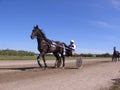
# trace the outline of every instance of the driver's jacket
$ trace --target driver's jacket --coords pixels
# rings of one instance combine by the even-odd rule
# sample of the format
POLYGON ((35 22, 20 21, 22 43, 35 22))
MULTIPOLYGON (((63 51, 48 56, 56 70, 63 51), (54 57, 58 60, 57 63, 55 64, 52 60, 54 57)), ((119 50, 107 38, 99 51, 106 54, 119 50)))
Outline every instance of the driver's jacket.
POLYGON ((71 50, 75 51, 76 47, 76 45, 74 44, 70 44, 69 47, 71 50))

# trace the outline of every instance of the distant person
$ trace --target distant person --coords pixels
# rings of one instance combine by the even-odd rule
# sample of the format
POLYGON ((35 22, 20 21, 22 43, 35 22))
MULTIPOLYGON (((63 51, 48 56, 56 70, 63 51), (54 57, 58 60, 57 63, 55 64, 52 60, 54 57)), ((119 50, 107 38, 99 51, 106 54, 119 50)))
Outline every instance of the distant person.
POLYGON ((71 40, 70 43, 69 48, 71 51, 71 56, 74 55, 75 55, 75 51, 76 47, 74 40, 71 40))
POLYGON ((117 61, 117 57, 119 62, 119 59, 120 55, 119 51, 116 50, 116 47, 113 47, 114 52, 113 50, 112 62, 113 61, 117 61))
POLYGON ((113 50, 116 51, 116 47, 113 47, 113 50))
POLYGON ((113 47, 113 51, 114 49, 113 54, 115 54, 115 56, 118 52, 116 49, 116 47, 113 47))

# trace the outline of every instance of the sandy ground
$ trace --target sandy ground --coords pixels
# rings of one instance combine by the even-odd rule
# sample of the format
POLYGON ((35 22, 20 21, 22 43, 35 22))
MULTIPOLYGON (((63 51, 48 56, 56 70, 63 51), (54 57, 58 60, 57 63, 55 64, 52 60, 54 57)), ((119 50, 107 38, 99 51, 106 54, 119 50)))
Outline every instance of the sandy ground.
POLYGON ((0 61, 0 90, 99 90, 106 87, 109 87, 115 79, 119 79, 120 75, 120 62, 111 62, 111 59, 93 59, 88 60, 83 60, 83 64, 81 68, 77 70, 75 64, 76 60, 72 60, 66 61, 66 66, 64 69, 60 68, 56 69, 51 66, 54 66, 55 61, 51 60, 47 61, 49 67, 45 70, 39 68, 36 62, 36 61, 31 60, 29 61, 20 61, 22 60, 14 61, 8 61, 10 60, 4 61, 0 61))

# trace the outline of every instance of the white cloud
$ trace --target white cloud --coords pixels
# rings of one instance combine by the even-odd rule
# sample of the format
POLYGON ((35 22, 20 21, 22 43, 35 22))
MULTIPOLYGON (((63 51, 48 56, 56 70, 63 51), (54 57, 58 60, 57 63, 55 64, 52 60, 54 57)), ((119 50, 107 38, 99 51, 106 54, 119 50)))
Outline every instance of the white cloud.
POLYGON ((89 23, 96 27, 101 28, 105 28, 107 30, 119 31, 120 27, 120 25, 116 23, 116 25, 114 22, 114 25, 112 21, 112 23, 108 22, 110 23, 103 21, 92 21, 89 23))
POLYGON ((120 0, 112 0, 113 7, 119 9, 120 9, 120 0))
POLYGON ((113 26, 108 23, 103 21, 96 21, 96 24, 99 26, 107 28, 111 28, 113 26))
POLYGON ((113 28, 115 26, 107 22, 103 21, 92 21, 91 23, 94 25, 98 27, 107 28, 113 28))

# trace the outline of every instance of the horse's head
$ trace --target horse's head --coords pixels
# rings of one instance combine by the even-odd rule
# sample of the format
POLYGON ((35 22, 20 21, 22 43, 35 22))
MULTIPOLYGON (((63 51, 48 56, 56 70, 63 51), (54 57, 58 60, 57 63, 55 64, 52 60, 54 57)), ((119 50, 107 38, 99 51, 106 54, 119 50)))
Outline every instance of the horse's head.
POLYGON ((46 39, 46 37, 42 30, 38 27, 38 25, 34 26, 34 27, 32 31, 31 38, 31 39, 35 39, 33 38, 36 37, 40 39, 41 38, 42 39, 46 39))
POLYGON ((39 36, 39 29, 37 24, 36 27, 35 25, 32 31, 31 38, 31 39, 35 39, 34 38, 39 36))

